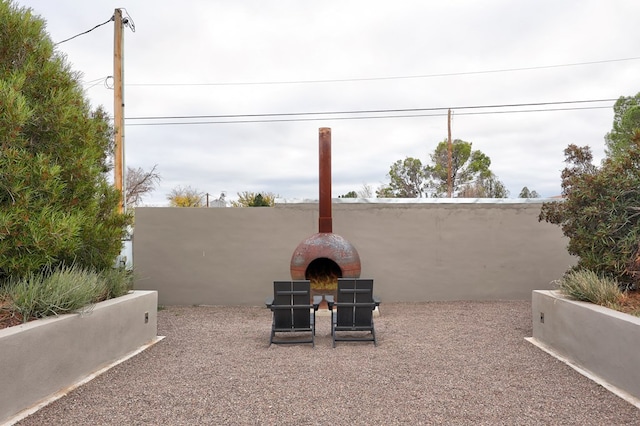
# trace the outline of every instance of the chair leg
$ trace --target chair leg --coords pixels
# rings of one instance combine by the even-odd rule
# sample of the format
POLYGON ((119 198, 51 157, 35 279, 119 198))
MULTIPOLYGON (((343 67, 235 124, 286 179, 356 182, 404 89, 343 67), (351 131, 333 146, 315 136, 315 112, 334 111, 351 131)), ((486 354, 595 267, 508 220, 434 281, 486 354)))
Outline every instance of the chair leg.
POLYGON ((336 338, 335 332, 336 318, 337 317, 333 316, 338 314, 334 314, 333 310, 331 310, 331 326, 332 344, 334 349, 336 346, 336 342, 335 338, 336 338))
POLYGON ((273 343, 275 336, 275 320, 276 319, 272 320, 272 327, 270 339, 269 345, 270 347, 273 343))

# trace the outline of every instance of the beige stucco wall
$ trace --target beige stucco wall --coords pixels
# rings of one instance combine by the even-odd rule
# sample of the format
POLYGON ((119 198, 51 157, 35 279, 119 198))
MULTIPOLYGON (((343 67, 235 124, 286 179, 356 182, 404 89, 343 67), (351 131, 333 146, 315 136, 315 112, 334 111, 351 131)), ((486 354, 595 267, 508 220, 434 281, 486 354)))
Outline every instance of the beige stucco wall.
POLYGON ((37 406, 65 394, 84 381, 106 368, 157 341, 157 293, 136 291, 127 295, 98 303, 88 312, 53 316, 0 330, 0 377, 4 386, 0 386, 0 424, 12 424, 35 410, 37 406))
POLYGON ((578 371, 640 408, 640 371, 636 368, 640 363, 640 353, 637 348, 640 337, 640 318, 590 303, 570 300, 556 291, 534 291, 532 295, 532 311, 533 337, 526 339, 574 368, 578 371))
MULTIPOLYGON (((549 282, 560 277, 576 260, 565 252, 567 242, 558 226, 538 222, 541 201, 514 202, 514 200, 492 203, 485 202, 428 200, 409 202, 377 203, 372 200, 358 202, 333 200, 333 231, 349 240, 359 252, 362 264, 362 278, 374 278, 376 294, 386 301, 406 301, 530 299, 532 290, 554 288, 549 282)), ((158 290, 160 304, 189 304, 260 305, 272 291, 272 281, 290 278, 289 265, 293 251, 302 240, 317 232, 318 205, 310 203, 284 203, 272 208, 137 208, 135 212, 135 230, 133 244, 134 263, 137 276, 136 289, 158 290)))

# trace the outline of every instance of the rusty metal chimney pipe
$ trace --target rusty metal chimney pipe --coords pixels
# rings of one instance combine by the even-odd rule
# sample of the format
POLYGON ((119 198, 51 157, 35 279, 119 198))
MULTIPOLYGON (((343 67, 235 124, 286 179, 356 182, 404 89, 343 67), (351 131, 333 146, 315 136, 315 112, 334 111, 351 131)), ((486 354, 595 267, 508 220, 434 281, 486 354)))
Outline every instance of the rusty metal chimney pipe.
POLYGON ((331 128, 320 128, 319 131, 319 233, 332 233, 332 216, 331 183, 331 128))

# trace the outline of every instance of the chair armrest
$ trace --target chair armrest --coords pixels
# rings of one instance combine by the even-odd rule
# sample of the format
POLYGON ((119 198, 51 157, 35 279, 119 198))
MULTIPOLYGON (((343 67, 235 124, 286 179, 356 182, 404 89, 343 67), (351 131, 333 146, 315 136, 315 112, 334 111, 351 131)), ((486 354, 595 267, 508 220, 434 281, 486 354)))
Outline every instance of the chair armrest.
POLYGON ((380 305, 381 301, 379 297, 375 296, 373 296, 373 300, 376 307, 378 307, 380 305))
POLYGON ((265 300, 265 304, 267 308, 271 308, 271 307, 273 304, 274 299, 272 295, 271 297, 269 297, 265 300))
POLYGON ((319 308, 319 306, 322 301, 323 296, 321 295, 314 295, 313 298, 313 308, 316 312, 319 308))
POLYGON ((335 302, 334 303, 334 299, 333 295, 325 295, 325 300, 327 301, 328 307, 331 311, 332 310, 335 302))

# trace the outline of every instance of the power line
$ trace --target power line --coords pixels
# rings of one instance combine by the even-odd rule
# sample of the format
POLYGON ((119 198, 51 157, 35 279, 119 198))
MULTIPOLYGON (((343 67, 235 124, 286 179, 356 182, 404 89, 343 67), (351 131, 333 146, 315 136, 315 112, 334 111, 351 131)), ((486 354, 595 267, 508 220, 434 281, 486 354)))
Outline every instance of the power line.
POLYGON ((248 82, 231 82, 209 83, 130 83, 126 86, 230 86, 253 85, 274 85, 297 84, 311 84, 326 83, 349 82, 412 79, 437 78, 443 77, 473 75, 525 71, 591 65, 618 62, 639 60, 640 57, 632 57, 628 58, 624 58, 594 61, 538 66, 475 71, 428 74, 420 75, 398 76, 369 77, 361 78, 326 79, 308 80, 274 81, 248 82))
MULTIPOLYGON (((206 121, 178 122, 160 122, 126 124, 126 126, 158 126, 181 125, 199 125, 222 124, 238 124, 261 123, 286 122, 297 122, 337 120, 354 120, 377 119, 405 118, 434 117, 446 116, 447 113, 437 113, 433 114, 419 114, 397 115, 356 116, 354 117, 333 117, 297 118, 268 119, 258 120, 228 120, 206 121)), ((568 111, 577 110, 602 109, 608 109, 612 106, 594 106, 590 107, 575 107, 561 108, 539 109, 531 109, 507 111, 496 111, 466 112, 456 113, 457 116, 466 115, 479 115, 500 114, 519 113, 542 112, 568 111)))
POLYGON ((82 83, 83 85, 87 85, 92 84, 96 82, 101 82, 108 76, 104 76, 93 80, 87 81, 83 81, 82 83))
POLYGON ((113 15, 110 19, 102 23, 97 25, 90 29, 81 33, 75 35, 71 37, 56 43, 54 43, 54 46, 56 46, 76 38, 80 36, 88 33, 114 20, 114 19, 113 15))
POLYGON ((126 120, 158 120, 181 119, 203 119, 244 118, 291 116, 326 115, 365 114, 402 113, 434 111, 439 111, 451 109, 458 110, 472 109, 507 108, 557 105, 588 103, 613 102, 618 99, 610 99, 584 100, 560 101, 529 103, 500 104, 488 105, 458 106, 419 108, 395 109, 362 110, 340 111, 308 112, 272 113, 248 114, 205 115, 171 116, 153 116, 127 117, 126 120))

